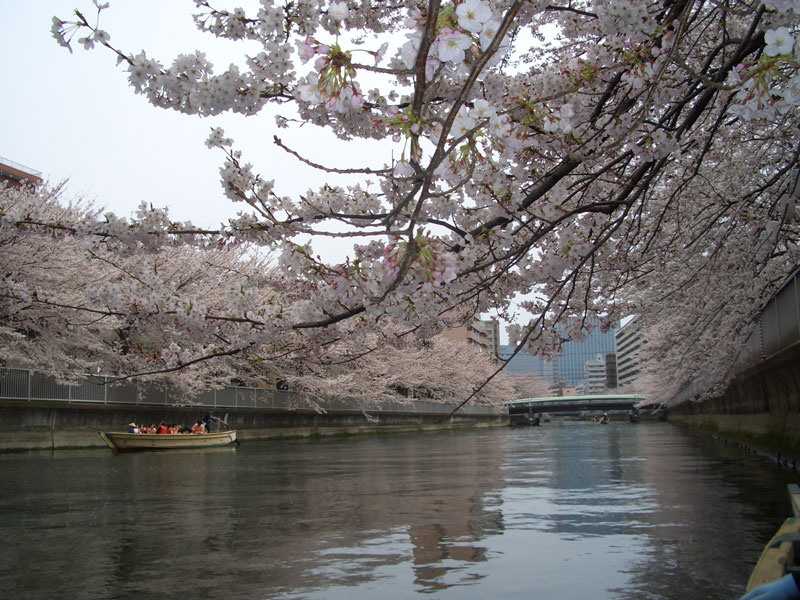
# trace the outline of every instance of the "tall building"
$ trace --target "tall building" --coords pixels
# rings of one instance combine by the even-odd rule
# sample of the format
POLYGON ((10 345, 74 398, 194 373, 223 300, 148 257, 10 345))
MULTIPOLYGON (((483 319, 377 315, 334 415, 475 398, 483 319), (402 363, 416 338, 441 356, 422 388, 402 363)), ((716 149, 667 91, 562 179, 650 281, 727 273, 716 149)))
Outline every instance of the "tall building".
MULTIPOLYGON (((520 352, 506 364, 505 371, 510 375, 525 375, 532 374, 537 376, 550 382, 551 378, 547 375, 548 371, 548 366, 547 362, 541 358, 525 352, 520 352)), ((504 360, 509 360, 515 349, 514 345, 500 345, 500 357, 504 360)))
POLYGON ((640 372, 640 360, 639 356, 642 348, 642 335, 638 320, 634 317, 622 327, 616 331, 617 359, 617 372, 618 386, 622 387, 633 382, 638 376, 640 372))
POLYGON ((496 319, 486 320, 481 320, 476 317, 471 320, 468 324, 447 330, 441 334, 446 338, 455 341, 469 342, 477 346, 483 351, 487 352, 497 361, 500 357, 500 338, 499 323, 496 319))
POLYGON ((475 319, 472 324, 473 328, 473 340, 480 346, 490 353, 496 360, 500 358, 500 334, 499 323, 496 319, 484 320, 475 319))
POLYGON ((617 371, 617 358, 616 353, 610 353, 605 355, 606 375, 606 391, 618 388, 617 371))
MULTIPOLYGON (((568 341, 563 344, 560 355, 553 361, 558 363, 558 381, 564 382, 568 385, 578 387, 584 377, 584 366, 587 361, 595 360, 598 354, 602 356, 616 352, 615 335, 615 328, 604 332, 600 327, 595 326, 591 332, 587 332, 584 340, 578 341, 568 341)), ((592 325, 598 325, 595 321, 592 325)))
POLYGON ((597 354, 595 358, 584 363, 583 386, 583 394, 587 395, 598 394, 603 394, 606 390, 606 363, 602 354, 597 354))
MULTIPOLYGON (((599 328, 595 328, 583 341, 570 341, 563 344, 561 353, 548 361, 524 352, 519 353, 505 366, 509 375, 516 375, 532 373, 544 379, 552 388, 570 388, 579 387, 584 379, 584 366, 587 361, 595 360, 598 355, 607 357, 616 353, 614 329, 603 333, 599 328)), ((508 359, 514 351, 514 346, 504 345, 501 349, 501 358, 508 359)), ((612 378, 604 373, 604 386, 615 387, 616 372, 612 378)), ((603 360, 606 371, 613 359, 603 360)))
POLYGON ((32 185, 37 188, 42 182, 42 173, 10 160, 0 157, 0 183, 4 182, 12 186, 18 187, 25 184, 32 185))

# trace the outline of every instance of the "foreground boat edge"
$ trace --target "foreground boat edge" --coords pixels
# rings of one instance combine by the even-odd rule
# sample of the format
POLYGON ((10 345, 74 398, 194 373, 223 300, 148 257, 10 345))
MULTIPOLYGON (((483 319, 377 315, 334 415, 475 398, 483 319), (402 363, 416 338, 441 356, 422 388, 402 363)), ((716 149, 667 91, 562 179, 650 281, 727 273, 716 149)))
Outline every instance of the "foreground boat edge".
POLYGON ((795 549, 795 544, 800 542, 800 486, 791 483, 788 487, 789 496, 794 516, 787 519, 764 548, 749 578, 746 590, 748 592, 763 584, 777 580, 789 573, 800 554, 795 549))

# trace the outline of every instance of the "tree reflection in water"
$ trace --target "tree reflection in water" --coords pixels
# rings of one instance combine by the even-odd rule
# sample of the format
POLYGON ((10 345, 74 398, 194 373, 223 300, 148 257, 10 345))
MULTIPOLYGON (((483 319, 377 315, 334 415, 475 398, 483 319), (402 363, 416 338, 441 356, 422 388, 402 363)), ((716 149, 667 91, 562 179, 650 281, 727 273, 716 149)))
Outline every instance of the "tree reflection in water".
POLYGON ((739 597, 762 546, 789 512, 784 485, 798 478, 763 459, 662 423, 633 425, 619 422, 607 427, 553 423, 538 428, 478 430, 242 444, 237 450, 113 456, 103 451, 1 456, 0 526, 7 557, 0 566, 0 583, 6 597, 109 598, 159 597, 166 590, 200 589, 206 597, 309 599, 404 597, 426 594, 439 598, 608 598, 699 599, 739 597))

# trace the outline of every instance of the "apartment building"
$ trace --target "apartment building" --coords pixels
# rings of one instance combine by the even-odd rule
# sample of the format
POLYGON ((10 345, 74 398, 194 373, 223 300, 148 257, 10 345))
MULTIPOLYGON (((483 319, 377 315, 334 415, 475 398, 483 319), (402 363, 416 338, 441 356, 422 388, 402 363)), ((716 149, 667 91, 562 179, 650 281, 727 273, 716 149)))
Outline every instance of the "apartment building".
POLYGON ((639 357, 642 346, 642 337, 640 325, 635 317, 616 331, 617 361, 617 382, 619 387, 632 383, 638 376, 640 372, 640 361, 639 357))

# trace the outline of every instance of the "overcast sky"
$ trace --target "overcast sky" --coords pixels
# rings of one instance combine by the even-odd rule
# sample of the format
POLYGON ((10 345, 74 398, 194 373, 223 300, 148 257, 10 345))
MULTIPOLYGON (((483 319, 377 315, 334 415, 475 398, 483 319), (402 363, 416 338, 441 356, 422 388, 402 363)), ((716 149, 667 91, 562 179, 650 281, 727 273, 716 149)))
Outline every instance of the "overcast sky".
MULTIPOLYGON (((126 72, 116 65, 115 56, 103 47, 87 52, 74 40, 74 54, 59 46, 49 33, 53 15, 71 21, 73 8, 79 8, 92 23, 97 12, 90 0, 0 0, 0 79, 4 88, 0 96, 0 156, 42 172, 50 183, 69 178, 68 194, 88 198, 122 216, 130 216, 141 201, 169 207, 171 217, 205 226, 216 225, 244 208, 222 197, 217 170, 224 160, 220 150, 210 150, 203 144, 212 126, 222 126, 265 179, 276 179, 276 193, 294 195, 326 182, 343 183, 308 168, 273 145, 272 138, 276 132, 288 146, 301 149, 312 159, 342 167, 356 166, 361 155, 374 160, 376 165, 389 160, 391 149, 380 152, 361 142, 349 142, 347 155, 331 151, 330 137, 321 129, 306 125, 299 131, 275 129, 273 116, 265 112, 249 118, 238 115, 202 118, 154 107, 128 87, 126 72)), ((241 65, 247 48, 240 42, 221 41, 196 29, 191 17, 195 4, 190 0, 111 0, 111 7, 102 13, 100 26, 111 34, 111 43, 127 54, 146 50, 149 56, 168 66, 179 53, 203 50, 214 63, 216 73, 223 72, 231 61, 241 65)), ((241 0, 227 5, 248 7, 258 3, 251 0, 241 0)))

